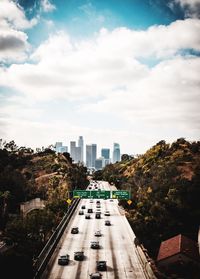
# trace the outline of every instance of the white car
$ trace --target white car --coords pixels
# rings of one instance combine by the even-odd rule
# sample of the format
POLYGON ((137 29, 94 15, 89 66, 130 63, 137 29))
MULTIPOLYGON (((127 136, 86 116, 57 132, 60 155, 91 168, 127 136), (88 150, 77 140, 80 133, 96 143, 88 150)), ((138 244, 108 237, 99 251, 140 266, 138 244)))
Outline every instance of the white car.
POLYGON ((100 230, 98 231, 96 231, 94 235, 97 237, 103 236, 102 235, 102 234, 100 230))

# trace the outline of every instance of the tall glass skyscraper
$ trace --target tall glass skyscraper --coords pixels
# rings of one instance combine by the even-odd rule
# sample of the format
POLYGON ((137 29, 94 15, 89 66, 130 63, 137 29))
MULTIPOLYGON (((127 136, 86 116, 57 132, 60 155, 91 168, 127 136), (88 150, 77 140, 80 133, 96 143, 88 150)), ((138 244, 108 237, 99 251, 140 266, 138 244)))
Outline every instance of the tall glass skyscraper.
POLYGON ((105 159, 109 159, 110 157, 110 149, 106 148, 102 148, 104 149, 101 149, 101 156, 105 158, 105 159))
POLYGON ((96 144, 92 144, 90 145, 86 145, 86 165, 88 168, 95 167, 95 162, 97 155, 97 146, 96 144))
POLYGON ((76 150, 75 152, 76 146, 76 142, 74 141, 70 141, 70 154, 73 161, 75 161, 75 156, 76 158, 75 154, 76 150))
POLYGON ((120 145, 118 143, 114 143, 113 154, 113 163, 114 163, 121 160, 121 159, 120 156, 121 158, 120 153, 120 145))
POLYGON ((92 167, 95 167, 95 161, 97 157, 97 145, 96 144, 92 144, 92 167))
POLYGON ((90 145, 86 145, 86 166, 89 167, 87 168, 92 167, 92 146, 90 145))
POLYGON ((84 160, 84 156, 83 152, 84 150, 83 146, 84 146, 83 136, 79 136, 78 143, 78 147, 80 147, 80 162, 83 162, 84 160))

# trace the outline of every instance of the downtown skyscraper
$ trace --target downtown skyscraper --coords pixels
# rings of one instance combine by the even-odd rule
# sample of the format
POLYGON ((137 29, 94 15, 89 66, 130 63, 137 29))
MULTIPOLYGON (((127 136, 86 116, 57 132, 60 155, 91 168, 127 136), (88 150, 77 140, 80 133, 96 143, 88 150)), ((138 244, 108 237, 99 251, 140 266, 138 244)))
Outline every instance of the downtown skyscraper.
POLYGON ((120 149, 120 145, 118 143, 114 143, 113 150, 113 163, 118 162, 121 160, 120 149))
POLYGON ((84 145, 83 136, 79 136, 78 142, 78 146, 80 149, 80 162, 84 162, 84 152, 83 154, 84 150, 84 145))
POLYGON ((79 136, 78 142, 78 146, 76 146, 76 142, 75 141, 71 141, 70 144, 70 153, 71 157, 75 164, 76 163, 83 163, 83 137, 81 136, 79 136))
POLYGON ((86 145, 86 166, 89 168, 94 168, 95 166, 95 161, 97 157, 97 146, 96 144, 92 144, 90 145, 86 145))

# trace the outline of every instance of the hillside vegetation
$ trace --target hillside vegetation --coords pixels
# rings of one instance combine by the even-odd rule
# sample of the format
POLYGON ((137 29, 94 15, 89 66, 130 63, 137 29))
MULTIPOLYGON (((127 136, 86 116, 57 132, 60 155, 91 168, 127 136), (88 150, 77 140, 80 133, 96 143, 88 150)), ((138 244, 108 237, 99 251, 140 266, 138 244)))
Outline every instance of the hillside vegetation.
POLYGON ((161 141, 154 146, 145 153, 137 158, 131 158, 128 156, 123 156, 123 160, 115 164, 106 166, 103 170, 95 173, 95 179, 103 179, 115 184, 120 189, 130 190, 133 202, 130 207, 125 201, 121 202, 127 211, 127 216, 132 227, 137 236, 147 249, 152 257, 156 258, 159 248, 160 242, 180 233, 181 233, 197 241, 197 235, 199 227, 200 213, 200 142, 189 142, 181 138, 171 144, 161 141))
POLYGON ((49 148, 41 152, 35 154, 31 148, 17 147, 14 141, 8 143, 4 143, 3 147, 0 151, 0 239, 11 245, 7 252, 0 256, 0 264, 6 269, 7 279, 12 277, 12 270, 21 278, 32 278, 32 264, 56 227, 61 220, 68 207, 66 200, 72 196, 72 192, 74 188, 85 189, 88 184, 87 175, 87 169, 82 165, 74 164, 68 153, 61 154, 57 154, 49 148), (40 198, 46 201, 44 210, 36 210, 29 213, 26 217, 22 218, 20 211, 20 203, 33 199, 40 198), (12 260, 13 269, 5 268, 12 260))

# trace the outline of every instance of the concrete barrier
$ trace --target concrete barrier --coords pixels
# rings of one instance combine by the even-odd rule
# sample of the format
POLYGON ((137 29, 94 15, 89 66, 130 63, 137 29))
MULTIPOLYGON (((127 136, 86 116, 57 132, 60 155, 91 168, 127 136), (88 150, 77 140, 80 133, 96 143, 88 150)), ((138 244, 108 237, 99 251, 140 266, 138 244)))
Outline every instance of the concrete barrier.
POLYGON ((72 204, 60 223, 57 227, 45 246, 38 257, 36 263, 35 261, 34 268, 35 272, 34 279, 38 279, 41 278, 42 274, 44 271, 59 241, 70 220, 73 215, 74 212, 77 207, 80 200, 81 199, 76 199, 74 200, 73 200, 72 204))

